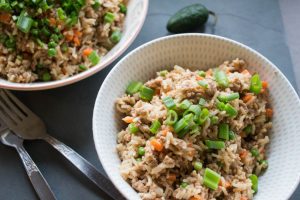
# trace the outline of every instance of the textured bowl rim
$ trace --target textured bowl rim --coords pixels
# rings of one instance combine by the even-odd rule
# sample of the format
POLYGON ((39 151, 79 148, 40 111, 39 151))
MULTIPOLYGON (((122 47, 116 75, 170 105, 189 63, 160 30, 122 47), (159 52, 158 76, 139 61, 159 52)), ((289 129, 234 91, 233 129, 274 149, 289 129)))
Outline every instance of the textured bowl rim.
POLYGON ((142 28, 146 18, 149 5, 149 0, 142 0, 145 4, 141 13, 142 13, 140 22, 135 32, 131 33, 128 40, 125 42, 123 46, 116 51, 114 55, 110 57, 103 62, 101 62, 95 66, 86 71, 67 78, 65 79, 47 82, 35 83, 17 83, 6 81, 2 83, 0 83, 0 88, 21 91, 29 91, 44 90, 56 88, 69 85, 89 77, 95 74, 106 67, 114 61, 125 52, 128 48, 133 42, 140 32, 142 28))
MULTIPOLYGON (((222 40, 239 45, 251 52, 258 55, 262 58, 268 63, 269 63, 272 68, 278 72, 278 75, 282 76, 284 80, 288 86, 291 90, 292 95, 294 95, 300 105, 300 99, 293 86, 279 68, 268 59, 257 51, 246 45, 229 38, 217 35, 208 34, 202 33, 186 33, 184 34, 179 34, 168 36, 161 37, 150 41, 136 48, 130 52, 120 60, 108 74, 102 84, 97 95, 94 106, 92 123, 93 137, 94 143, 98 157, 103 168, 111 181, 124 197, 130 199, 127 193, 123 191, 117 186, 117 182, 114 179, 112 173, 111 175, 109 169, 103 161, 100 153, 101 146, 97 144, 96 135, 99 135, 98 131, 96 128, 96 106, 101 105, 100 97, 104 95, 103 91, 106 86, 111 78, 111 77, 119 67, 123 61, 142 49, 147 47, 155 43, 162 42, 160 41, 171 39, 183 37, 190 37, 197 36, 217 39, 222 40)), ((294 184, 290 186, 291 189, 289 194, 286 195, 288 200, 293 194, 298 186, 300 182, 300 170, 297 175, 298 177, 298 181, 294 183, 294 184)), ((126 183, 125 181, 124 179, 124 183, 126 183)))

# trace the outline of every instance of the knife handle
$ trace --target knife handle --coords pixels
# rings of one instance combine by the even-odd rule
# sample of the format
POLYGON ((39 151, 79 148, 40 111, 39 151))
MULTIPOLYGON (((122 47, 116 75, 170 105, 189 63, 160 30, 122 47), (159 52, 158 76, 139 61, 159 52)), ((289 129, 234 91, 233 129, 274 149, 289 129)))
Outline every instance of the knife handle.
POLYGON ((90 180, 109 196, 113 199, 117 200, 121 200, 125 199, 114 186, 106 176, 101 173, 91 164, 81 156, 72 149, 63 143, 53 137, 49 135, 48 135, 43 138, 43 140, 44 140, 51 145, 59 152, 69 161, 80 171, 90 180))
POLYGON ((19 154, 27 173, 30 180, 38 196, 41 200, 56 200, 55 196, 51 190, 51 189, 47 182, 30 156, 24 148, 23 145, 17 145, 19 146, 15 146, 15 148, 19 154))

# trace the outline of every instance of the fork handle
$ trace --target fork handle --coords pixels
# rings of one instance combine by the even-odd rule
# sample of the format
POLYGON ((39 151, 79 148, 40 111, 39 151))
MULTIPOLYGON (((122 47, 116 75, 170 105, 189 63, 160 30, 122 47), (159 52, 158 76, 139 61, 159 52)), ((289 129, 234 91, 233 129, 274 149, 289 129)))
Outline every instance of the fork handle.
POLYGON ((22 161, 27 173, 30 180, 38 196, 41 200, 56 200, 55 196, 51 190, 51 189, 47 182, 32 159, 23 146, 17 145, 19 146, 15 146, 16 149, 22 161))
POLYGON ((116 200, 123 200, 125 199, 114 186, 106 176, 101 173, 91 164, 81 156, 72 149, 66 145, 55 138, 49 135, 48 135, 43 138, 43 139, 51 145, 58 151, 68 160, 80 171, 110 197, 116 200))

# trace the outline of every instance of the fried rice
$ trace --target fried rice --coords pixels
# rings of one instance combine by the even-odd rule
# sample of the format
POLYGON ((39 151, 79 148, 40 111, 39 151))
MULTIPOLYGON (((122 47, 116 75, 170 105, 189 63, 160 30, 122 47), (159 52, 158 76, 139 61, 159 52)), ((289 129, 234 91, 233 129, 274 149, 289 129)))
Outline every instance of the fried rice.
POLYGON ((243 200, 253 199, 254 194, 257 190, 257 184, 251 177, 260 175, 268 166, 265 153, 266 146, 269 142, 268 134, 271 127, 272 110, 269 104, 267 82, 254 80, 255 75, 248 71, 246 62, 237 58, 231 62, 226 61, 217 68, 212 68, 205 71, 193 71, 175 65, 173 70, 158 72, 157 77, 148 81, 137 89, 137 83, 132 91, 117 99, 116 108, 124 116, 123 120, 128 126, 119 132, 117 138, 117 150, 121 160, 120 171, 122 176, 138 193, 142 199, 182 199, 199 200, 210 199, 243 200), (190 109, 182 105, 183 102, 190 102, 189 106, 199 107, 202 113, 208 110, 210 114, 200 123, 194 122, 195 117, 190 121, 184 134, 179 129, 178 123, 190 113, 197 114, 185 111, 190 109), (177 122, 172 124, 168 118, 171 109, 178 114, 177 122), (142 87, 150 89, 154 92, 152 97, 147 99, 143 94, 142 87), (216 180, 211 180, 205 175, 209 169, 217 176, 216 180), (226 138, 220 132, 225 123, 229 128, 226 138), (225 146, 214 146, 209 143, 217 141, 225 146), (227 100, 221 97, 228 97, 234 93, 235 97, 227 100), (221 70, 223 79, 216 75, 221 70), (224 105, 236 111, 232 112, 224 107, 224 105), (255 82, 259 87, 254 87, 255 82))
POLYGON ((19 1, 6 0, 0 7, 0 76, 12 82, 27 83, 38 81, 47 81, 64 79, 93 67, 99 62, 101 56, 105 55, 120 39, 126 12, 126 8, 127 0, 84 0, 48 1, 44 0, 32 1, 19 1), (88 54, 92 55, 91 59, 88 54))

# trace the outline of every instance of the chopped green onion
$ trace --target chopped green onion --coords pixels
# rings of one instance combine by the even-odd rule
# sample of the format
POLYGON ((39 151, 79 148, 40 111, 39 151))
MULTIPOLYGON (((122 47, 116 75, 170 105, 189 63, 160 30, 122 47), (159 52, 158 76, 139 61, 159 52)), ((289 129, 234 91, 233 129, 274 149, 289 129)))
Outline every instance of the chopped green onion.
POLYGON ((199 117, 198 122, 201 126, 209 117, 210 113, 208 109, 206 108, 202 109, 202 110, 199 117))
POLYGON ((18 29, 25 33, 28 33, 30 30, 33 23, 33 19, 25 15, 28 13, 22 12, 18 19, 17 24, 18 29))
POLYGON ((211 119, 211 124, 213 124, 213 125, 218 123, 219 118, 216 116, 211 116, 210 121, 211 119))
POLYGON ((190 126, 189 125, 187 126, 182 130, 178 133, 177 134, 179 138, 183 138, 186 134, 189 130, 190 132, 190 126))
POLYGON ((126 92, 128 94, 130 94, 132 95, 138 92, 143 84, 141 82, 133 81, 132 82, 131 81, 127 87, 126 92))
POLYGON ((197 172, 198 171, 202 169, 202 163, 197 161, 194 163, 194 168, 197 172))
POLYGON ((151 101, 153 97, 154 93, 154 92, 155 91, 150 88, 146 86, 142 85, 140 89, 140 95, 141 99, 148 101, 151 101))
POLYGON ((225 107, 225 104, 223 102, 217 101, 216 107, 221 111, 224 111, 225 107))
POLYGON ((45 45, 38 37, 36 40, 39 46, 43 48, 45 47, 45 45))
POLYGON ((192 119, 193 119, 194 115, 193 114, 189 114, 187 115, 186 115, 181 119, 175 123, 174 128, 175 133, 177 133, 177 134, 185 128, 188 127, 189 124, 192 119))
POLYGON ((90 61, 92 64, 93 65, 97 65, 99 63, 100 59, 100 58, 97 53, 96 51, 92 51, 92 52, 88 57, 90 61))
POLYGON ((154 134, 156 134, 157 133, 159 128, 161 127, 161 123, 157 120, 156 120, 154 121, 153 121, 150 127, 150 132, 154 134))
POLYGON ((198 80, 198 84, 202 87, 207 89, 208 88, 208 84, 207 81, 203 80, 199 81, 198 80))
POLYGON ((144 156, 145 155, 145 151, 144 147, 139 147, 138 150, 138 155, 140 156, 144 156))
POLYGON ((110 37, 110 40, 114 43, 116 44, 117 43, 121 40, 122 34, 120 30, 118 29, 114 31, 113 31, 110 37))
POLYGON ((229 138, 229 125, 224 123, 222 123, 219 125, 218 136, 220 139, 228 140, 229 138))
POLYGON ((79 69, 82 71, 88 70, 87 69, 87 67, 83 65, 79 65, 79 69))
POLYGON ((16 47, 16 42, 14 38, 12 37, 9 38, 5 40, 7 41, 4 42, 4 46, 8 48, 12 49, 16 47))
POLYGON ((100 8, 101 4, 99 0, 94 0, 94 4, 92 5, 93 9, 97 10, 98 9, 100 8))
POLYGON ((261 91, 262 87, 262 83, 258 74, 256 74, 252 76, 250 86, 250 91, 256 94, 259 94, 261 91))
POLYGON ((258 157, 259 156, 259 152, 257 148, 252 148, 251 151, 250 151, 253 157, 258 157))
POLYGON ((198 71, 198 75, 202 77, 205 77, 206 76, 206 72, 202 71, 204 70, 199 70, 201 71, 198 71))
POLYGON ((179 108, 183 110, 187 110, 192 104, 189 100, 185 99, 187 100, 182 101, 179 106, 179 108))
POLYGON ((237 99, 239 99, 240 95, 239 97, 239 93, 230 93, 232 94, 220 95, 217 97, 219 101, 220 100, 222 102, 227 102, 237 99))
POLYGON ((30 33, 35 36, 38 36, 39 34, 39 30, 37 29, 31 29, 30 33))
POLYGON ((42 79, 42 80, 46 82, 46 81, 50 81, 51 80, 51 76, 49 72, 45 72, 44 74, 43 72, 42 79))
POLYGON ((177 122, 178 118, 178 117, 177 113, 173 110, 169 110, 167 115, 166 124, 169 125, 173 125, 177 122))
POLYGON ((67 52, 68 50, 68 45, 65 43, 64 42, 61 46, 62 53, 63 52, 67 52))
POLYGON ((115 17, 113 13, 109 12, 107 12, 104 17, 104 21, 107 23, 112 23, 113 22, 115 17))
POLYGON ((203 184, 207 187, 213 190, 216 190, 218 187, 219 182, 221 177, 218 173, 208 168, 206 168, 204 173, 203 184))
POLYGON ((268 161, 266 160, 260 160, 259 162, 262 166, 262 167, 266 169, 268 166, 268 161))
POLYGON ((54 57, 56 54, 56 49, 52 48, 49 48, 48 51, 48 56, 50 57, 54 57))
POLYGON ((180 185, 181 188, 185 189, 188 185, 188 183, 184 182, 183 181, 180 185))
POLYGON ((234 107, 227 103, 225 106, 224 110, 225 110, 227 114, 231 117, 235 117, 238 113, 238 112, 234 107))
POLYGON ((134 123, 130 123, 128 126, 130 133, 134 134, 138 132, 139 130, 139 129, 134 123))
POLYGON ((171 97, 168 96, 162 99, 162 100, 165 105, 168 109, 173 109, 177 106, 176 105, 174 101, 171 97))
POLYGON ((126 14, 127 12, 127 8, 124 4, 120 3, 122 4, 119 4, 120 12, 126 14))
POLYGON ((138 162, 141 162, 142 160, 142 158, 138 157, 140 158, 136 158, 137 163, 138 162))
POLYGON ((258 190, 258 178, 255 174, 251 174, 249 177, 250 181, 251 179, 252 185, 252 190, 256 193, 258 190))
POLYGON ((201 106, 207 105, 205 104, 207 103, 205 99, 201 98, 200 97, 198 105, 199 104, 201 106))
POLYGON ((165 77, 168 73, 168 71, 167 70, 163 70, 159 72, 159 76, 165 77))
POLYGON ((201 129, 201 128, 198 124, 194 123, 195 124, 190 125, 189 129, 190 127, 190 133, 191 135, 195 134, 199 134, 201 129))
POLYGON ((214 75, 217 83, 218 83, 219 86, 224 87, 228 87, 229 85, 229 81, 224 71, 220 70, 216 70, 214 75))
POLYGON ((242 130, 247 134, 253 133, 252 132, 252 125, 247 125, 249 126, 247 126, 242 130))
POLYGON ((234 140, 236 136, 234 132, 230 130, 229 133, 229 138, 230 140, 234 140))
POLYGON ((201 109, 199 105, 191 105, 183 114, 184 116, 190 113, 193 113, 195 116, 195 120, 197 120, 201 113, 201 109))
POLYGON ((205 142, 206 146, 210 149, 217 149, 217 150, 225 148, 225 143, 223 141, 219 141, 205 140, 205 142))
POLYGON ((60 20, 64 21, 67 17, 65 12, 62 8, 58 8, 57 11, 57 15, 60 20))

